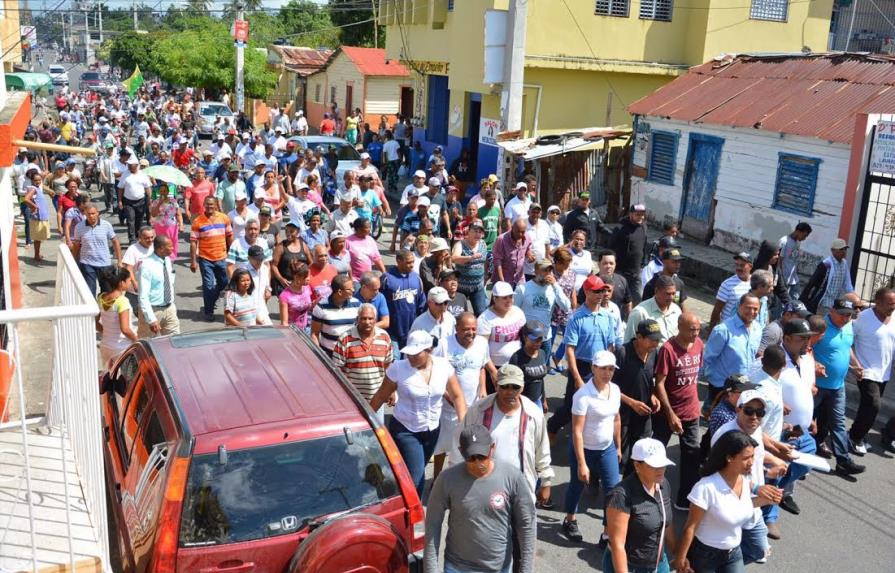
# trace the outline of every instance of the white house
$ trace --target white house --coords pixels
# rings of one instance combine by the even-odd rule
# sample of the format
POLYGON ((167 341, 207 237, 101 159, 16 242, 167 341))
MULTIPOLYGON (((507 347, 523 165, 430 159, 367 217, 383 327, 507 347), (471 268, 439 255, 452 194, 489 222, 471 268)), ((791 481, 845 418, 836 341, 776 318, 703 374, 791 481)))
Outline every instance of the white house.
POLYGON ((762 240, 776 240, 790 232, 798 221, 808 221, 815 231, 802 248, 815 259, 828 255, 830 242, 841 235, 840 226, 845 194, 856 115, 892 88, 895 77, 895 59, 856 54, 731 55, 699 66, 628 107, 635 116, 635 140, 632 173, 632 200, 646 203, 652 219, 678 221, 684 234, 734 252, 745 250, 755 253, 762 240))

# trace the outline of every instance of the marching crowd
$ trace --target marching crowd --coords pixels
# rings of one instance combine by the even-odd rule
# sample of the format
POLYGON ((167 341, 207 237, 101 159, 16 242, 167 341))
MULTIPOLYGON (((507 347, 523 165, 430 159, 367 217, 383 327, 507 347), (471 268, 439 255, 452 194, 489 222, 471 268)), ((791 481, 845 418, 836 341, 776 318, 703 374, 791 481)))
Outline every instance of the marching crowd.
MULTIPOLYGON (((221 125, 203 151, 195 131, 193 92, 173 94, 146 85, 134 97, 71 93, 58 99, 59 121, 43 123, 29 138, 95 150, 96 160, 80 163, 73 154, 39 155, 23 148, 13 169, 34 264, 41 264, 41 244, 51 238, 51 222, 70 249, 99 305, 100 352, 103 367, 138 337, 178 334, 177 273, 201 273, 204 319, 237 328, 278 323, 305 331, 387 425, 422 498, 427 498, 425 571, 437 572, 445 519, 444 571, 451 573, 533 571, 536 537, 535 508, 562 510, 561 535, 582 542, 576 517, 582 492, 589 486, 603 492, 603 571, 733 572, 770 559, 770 540, 781 540, 779 509, 799 515, 795 486, 821 458, 834 459, 836 473, 855 476, 865 469, 852 458, 866 454, 895 351, 895 291, 881 287, 868 305, 853 292, 846 241, 837 238, 807 283, 800 280, 801 247, 812 227, 801 221, 790 234, 733 257, 732 274, 719 288, 708 325, 688 309, 687 286, 678 274, 685 255, 670 223, 655 243, 647 239, 645 206, 634 203, 617 227, 604 224, 584 192, 569 211, 537 203, 539 180, 528 174, 507 189, 496 175, 470 185, 466 160, 447 167, 441 148, 425 156, 402 120, 371 130, 357 109, 344 120, 333 107, 319 130, 343 133, 362 151, 360 167, 336 181, 338 158, 326 148, 302 149, 291 136, 308 133, 305 117, 274 108, 269 122, 256 128, 240 113, 236 125, 221 125), (395 215, 390 243, 396 263, 388 268, 373 233, 375 217, 395 215), (567 451, 571 476, 561 499, 554 500, 551 452, 567 451), (845 386, 849 379, 861 389, 856 418, 846 429, 845 386), (562 373, 567 381, 563 399, 548 405, 544 377, 562 373), (126 227, 129 245, 120 246, 112 221, 126 227), (677 435, 680 455, 672 462, 665 447, 677 435), (673 491, 665 474, 675 465, 680 479, 673 491), (674 527, 675 510, 687 518, 682 533, 674 527), (412 176, 404 190, 396 186, 401 170, 412 176), (432 460, 435 478, 427 490, 426 466, 432 460), (699 399, 698 380, 709 383, 704 400, 699 399), (179 241, 188 238, 189 252, 180 252, 179 241)), ((882 447, 895 452, 895 419, 882 432, 882 447)))

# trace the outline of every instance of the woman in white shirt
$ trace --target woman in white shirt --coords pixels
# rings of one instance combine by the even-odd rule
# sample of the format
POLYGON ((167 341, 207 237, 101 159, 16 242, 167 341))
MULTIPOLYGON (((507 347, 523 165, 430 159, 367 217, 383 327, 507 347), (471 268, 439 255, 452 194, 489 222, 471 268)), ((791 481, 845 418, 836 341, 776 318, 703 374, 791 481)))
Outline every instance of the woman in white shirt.
MULTIPOLYGON (((494 365, 498 369, 508 362, 513 355, 521 348, 520 332, 526 321, 526 317, 523 311, 513 304, 514 291, 510 284, 503 281, 499 281, 493 284, 491 304, 478 318, 477 335, 488 341, 490 358, 494 365)), ((489 380, 489 393, 494 392, 493 381, 489 380)))
POLYGON ((120 267, 116 268, 110 267, 103 270, 99 280, 101 291, 97 298, 101 313, 96 318, 97 329, 101 334, 100 350, 101 362, 100 369, 110 369, 115 357, 138 340, 134 327, 134 315, 132 307, 125 294, 131 282, 131 275, 128 269, 120 267))
MULTIPOLYGON (((592 365, 592 379, 576 391, 572 400, 572 436, 569 459, 571 476, 564 503, 566 515, 561 528, 570 540, 579 541, 583 539, 577 524, 576 515, 579 499, 585 485, 590 484, 592 479, 598 479, 604 492, 609 491, 620 482, 619 469, 621 454, 620 388, 611 381, 616 369, 616 359, 614 353, 604 350, 596 353, 592 365)), ((608 541, 605 531, 606 515, 604 505, 603 532, 599 544, 604 547, 608 541)))
POLYGON ((570 267, 575 273, 575 292, 577 293, 588 276, 593 273, 593 264, 591 252, 585 248, 586 242, 586 233, 580 229, 572 233, 569 244, 569 248, 572 254, 572 262, 570 267))
POLYGON ((764 497, 769 490, 762 488, 760 497, 758 486, 752 483, 751 474, 757 442, 741 431, 733 430, 722 435, 711 449, 701 471, 703 478, 693 486, 688 497, 690 504, 689 517, 679 542, 673 568, 679 571, 693 571, 697 573, 741 573, 744 569, 743 557, 740 545, 742 538, 742 528, 750 523, 756 514, 754 508, 772 504, 774 500, 764 497))
POLYGON ((387 401, 393 404, 392 395, 397 392, 397 402, 389 426, 389 430, 407 466, 421 498, 425 484, 425 466, 432 456, 438 441, 441 412, 444 398, 448 399, 457 413, 458 422, 461 426, 466 413, 466 403, 454 369, 446 358, 432 356, 432 337, 425 331, 410 332, 405 348, 400 349, 407 359, 394 362, 387 370, 382 384, 371 400, 371 407, 376 412, 387 401))

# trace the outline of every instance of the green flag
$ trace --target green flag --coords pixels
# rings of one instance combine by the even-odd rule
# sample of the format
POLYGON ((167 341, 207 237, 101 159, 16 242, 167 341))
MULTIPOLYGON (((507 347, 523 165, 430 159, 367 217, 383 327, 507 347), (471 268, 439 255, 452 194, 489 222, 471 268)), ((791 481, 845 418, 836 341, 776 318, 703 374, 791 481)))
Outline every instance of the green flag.
POLYGON ((122 83, 127 90, 130 98, 133 98, 135 94, 144 83, 144 79, 138 65, 137 65, 134 71, 130 77, 122 83))

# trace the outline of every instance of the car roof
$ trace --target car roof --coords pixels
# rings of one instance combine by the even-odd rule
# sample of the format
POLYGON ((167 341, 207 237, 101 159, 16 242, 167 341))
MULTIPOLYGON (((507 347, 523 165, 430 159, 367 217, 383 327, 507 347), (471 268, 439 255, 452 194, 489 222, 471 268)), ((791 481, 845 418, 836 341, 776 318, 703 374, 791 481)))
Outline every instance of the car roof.
POLYGON ((318 144, 332 144, 336 143, 346 145, 351 145, 348 141, 342 138, 331 136, 314 135, 316 136, 294 136, 288 139, 298 141, 304 141, 311 145, 318 144))
POLYGON ((288 327, 255 327, 248 329, 229 328, 151 339, 149 345, 178 401, 181 414, 192 435, 199 435, 290 420, 331 419, 335 417, 363 419, 361 411, 350 393, 311 347, 309 339, 288 327))

